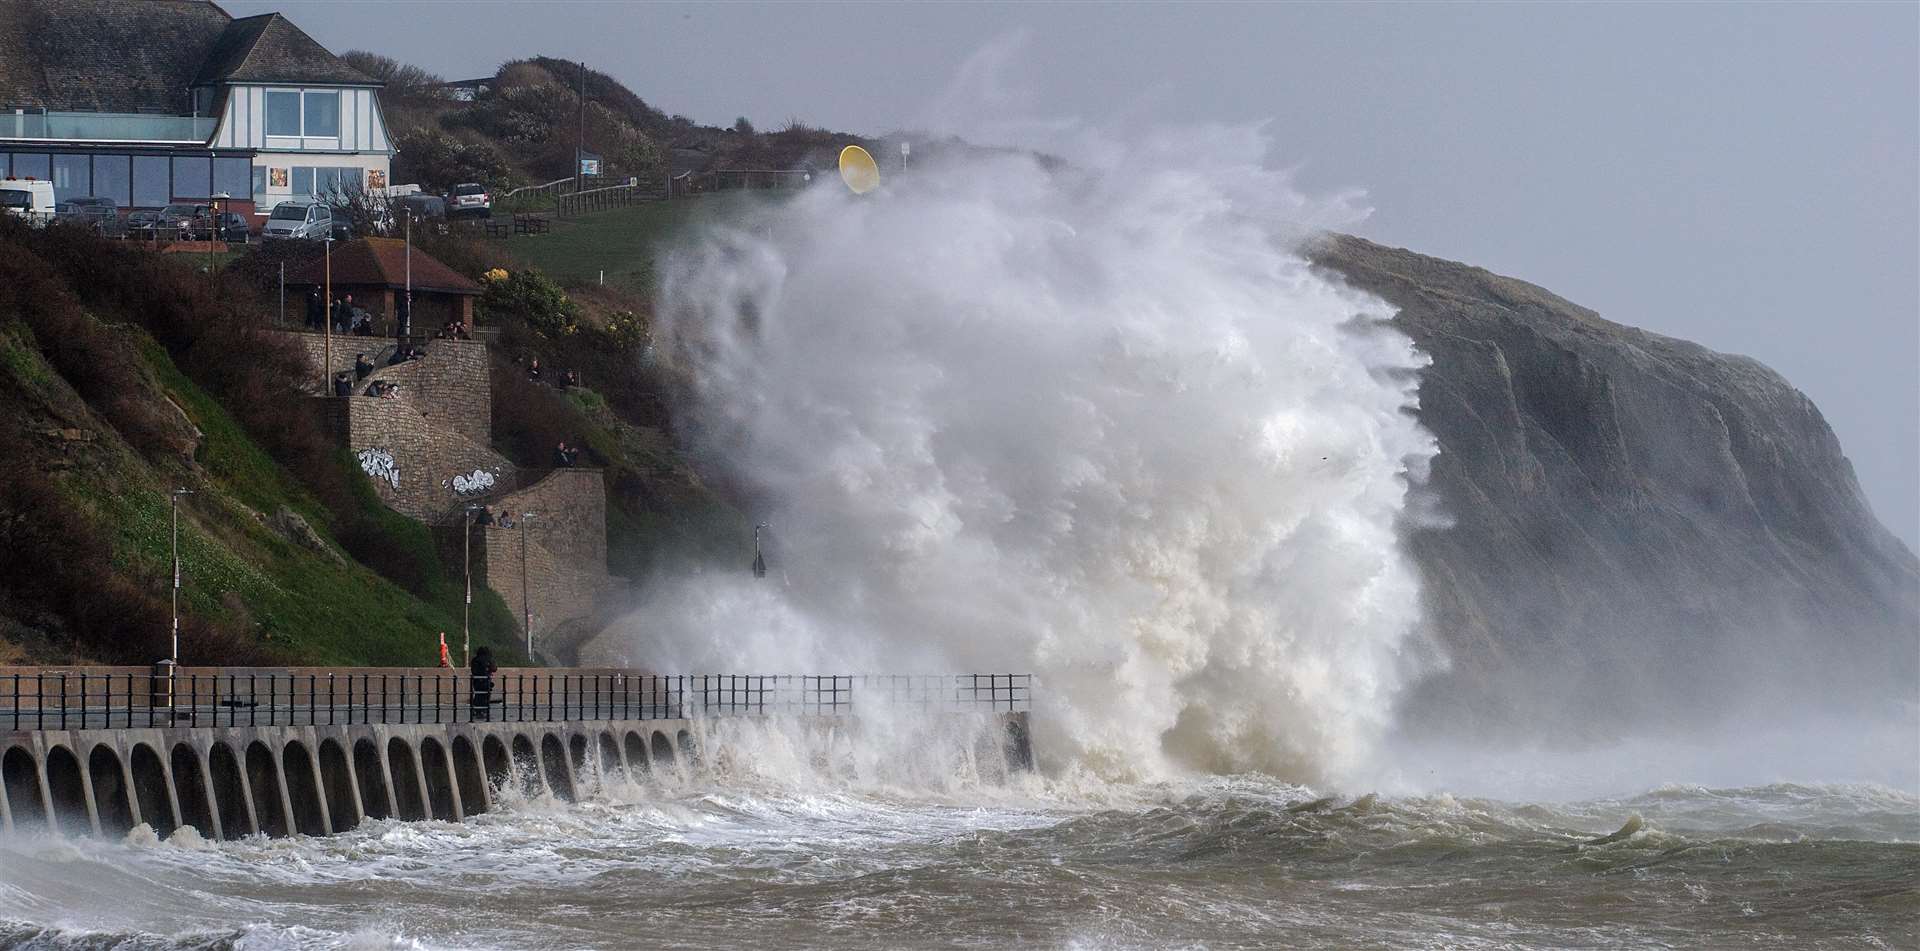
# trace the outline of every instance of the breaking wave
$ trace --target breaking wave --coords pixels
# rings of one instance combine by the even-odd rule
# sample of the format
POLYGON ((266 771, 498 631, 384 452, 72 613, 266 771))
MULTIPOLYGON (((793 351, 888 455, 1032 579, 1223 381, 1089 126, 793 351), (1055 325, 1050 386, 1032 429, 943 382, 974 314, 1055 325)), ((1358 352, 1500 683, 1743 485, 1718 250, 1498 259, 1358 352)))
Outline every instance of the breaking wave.
POLYGON ((1043 763, 1118 780, 1255 770, 1306 782, 1349 774, 1364 763, 1412 666, 1406 649, 1418 621, 1418 580, 1396 532, 1435 445, 1411 417, 1423 355, 1386 323, 1391 309, 1320 274, 1297 252, 1306 226, 1358 215, 1340 202, 1313 204, 1266 164, 1268 144, 1258 130, 1218 130, 1156 140, 1062 171, 1026 154, 994 153, 951 159, 863 198, 820 185, 738 227, 716 230, 670 259, 658 307, 658 341, 692 376, 680 426, 713 473, 744 490, 769 528, 769 578, 717 570, 663 580, 602 655, 676 670, 1036 672, 1040 679, 1035 727, 1043 763))

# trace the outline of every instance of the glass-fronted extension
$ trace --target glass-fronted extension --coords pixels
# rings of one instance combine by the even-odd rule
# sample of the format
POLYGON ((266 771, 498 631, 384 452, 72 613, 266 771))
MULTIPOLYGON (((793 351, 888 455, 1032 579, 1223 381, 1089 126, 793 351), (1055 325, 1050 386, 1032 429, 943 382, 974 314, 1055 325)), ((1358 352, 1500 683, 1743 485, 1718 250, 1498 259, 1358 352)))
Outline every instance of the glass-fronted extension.
POLYGON ((254 179, 252 157, 207 152, 154 154, 99 152, 71 152, 15 151, 0 153, 0 177, 31 178, 53 181, 56 201, 89 196, 109 197, 122 207, 160 207, 175 201, 202 200, 220 192, 240 201, 252 199, 254 179))
POLYGON ((0 114, 0 137, 11 139, 41 139, 53 141, 95 141, 181 143, 206 143, 218 126, 218 118, 142 114, 9 110, 0 114))

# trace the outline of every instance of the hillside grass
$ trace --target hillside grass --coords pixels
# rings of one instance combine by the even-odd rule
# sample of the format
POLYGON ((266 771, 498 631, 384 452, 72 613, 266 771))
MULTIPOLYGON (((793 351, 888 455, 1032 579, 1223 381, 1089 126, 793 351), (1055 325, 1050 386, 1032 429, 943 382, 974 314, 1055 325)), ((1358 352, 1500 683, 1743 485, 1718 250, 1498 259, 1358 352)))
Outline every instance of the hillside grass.
POLYGON ((597 284, 603 271, 607 285, 650 295, 656 287, 658 256, 675 242, 688 239, 705 225, 743 221, 751 212, 788 198, 791 192, 772 190, 718 192, 665 201, 644 202, 578 216, 554 219, 549 234, 494 239, 522 264, 540 269, 563 285, 576 287, 597 284))
MULTIPOLYGON (((383 507, 363 479, 354 481, 358 503, 378 524, 385 542, 428 568, 417 592, 410 592, 346 557, 327 530, 328 519, 320 503, 248 436, 220 403, 186 377, 151 337, 138 333, 139 350, 172 399, 203 434, 195 459, 207 477, 197 492, 182 501, 179 534, 183 581, 181 610, 248 627, 273 652, 299 663, 350 665, 431 665, 437 661, 437 634, 444 630, 458 652, 463 589, 457 565, 450 571, 441 565, 430 530, 383 507), (298 546, 265 523, 283 508, 302 516, 334 551, 330 554, 298 546)), ((139 576, 169 578, 171 555, 169 488, 130 454, 123 454, 105 478, 73 479, 69 485, 115 530, 115 566, 139 576)), ((476 584, 472 627, 476 647, 490 644, 503 659, 519 657, 513 616, 495 592, 476 584)), ((218 662, 219 658, 194 658, 190 645, 182 644, 187 662, 218 662)), ((352 464, 343 451, 338 465, 352 464)))

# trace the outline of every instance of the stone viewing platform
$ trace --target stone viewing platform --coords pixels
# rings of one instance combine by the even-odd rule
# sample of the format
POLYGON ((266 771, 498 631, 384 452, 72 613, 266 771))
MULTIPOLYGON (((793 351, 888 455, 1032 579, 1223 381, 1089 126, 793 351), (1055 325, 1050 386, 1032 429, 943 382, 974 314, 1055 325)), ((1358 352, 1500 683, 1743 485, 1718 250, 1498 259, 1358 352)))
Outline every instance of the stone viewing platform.
POLYGON ((925 715, 980 718, 988 726, 968 752, 983 762, 998 757, 1009 772, 1031 769, 1029 674, 910 676, 660 675, 631 670, 508 668, 483 681, 446 668, 183 668, 171 671, 158 667, 0 667, 0 832, 120 837, 143 823, 163 838, 188 825, 207 840, 344 832, 371 818, 459 820, 491 810, 504 790, 571 801, 604 783, 684 775, 700 766, 708 725, 720 718, 788 719, 824 738, 857 742, 861 718, 925 715))

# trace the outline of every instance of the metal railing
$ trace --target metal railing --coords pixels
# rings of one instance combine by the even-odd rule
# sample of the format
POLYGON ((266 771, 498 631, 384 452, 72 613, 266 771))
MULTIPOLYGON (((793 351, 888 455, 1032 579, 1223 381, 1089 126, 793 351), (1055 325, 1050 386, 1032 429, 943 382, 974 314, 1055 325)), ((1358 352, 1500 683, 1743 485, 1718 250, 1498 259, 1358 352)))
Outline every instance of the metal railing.
POLYGON ((633 673, 500 673, 488 679, 450 672, 174 673, 38 671, 0 673, 0 728, 16 731, 186 727, 320 726, 485 722, 538 722, 678 719, 705 716, 843 716, 895 706, 934 712, 1011 712, 1028 710, 1032 696, 1031 674, 889 675, 660 675, 633 673))

